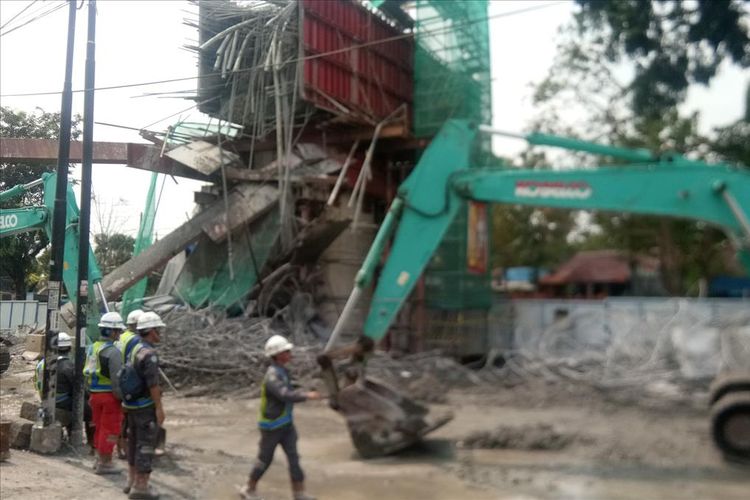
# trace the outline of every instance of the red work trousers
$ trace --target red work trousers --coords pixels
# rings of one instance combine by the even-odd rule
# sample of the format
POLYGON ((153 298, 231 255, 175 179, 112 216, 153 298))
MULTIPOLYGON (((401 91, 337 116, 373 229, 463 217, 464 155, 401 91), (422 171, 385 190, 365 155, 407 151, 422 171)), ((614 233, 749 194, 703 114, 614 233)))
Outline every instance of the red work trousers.
POLYGON ((93 423, 95 427, 94 446, 100 455, 111 455, 116 444, 120 433, 123 416, 120 403, 111 392, 102 392, 98 393, 92 393, 89 400, 92 411, 93 423))

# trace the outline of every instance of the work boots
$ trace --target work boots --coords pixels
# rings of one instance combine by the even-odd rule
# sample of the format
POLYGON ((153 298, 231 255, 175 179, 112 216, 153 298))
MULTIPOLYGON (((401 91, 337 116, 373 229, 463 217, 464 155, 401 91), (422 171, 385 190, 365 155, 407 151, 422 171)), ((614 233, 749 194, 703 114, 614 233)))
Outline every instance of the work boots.
POLYGON ((305 493, 304 482, 292 482, 293 500, 316 500, 316 498, 305 493))
POLYGON ((150 500, 156 500, 160 497, 159 493, 148 485, 150 473, 136 473, 135 480, 132 486, 130 487, 128 497, 129 499, 150 500))
POLYGON ((112 455, 99 455, 97 460, 94 466, 95 474, 99 475, 118 474, 122 471, 112 463, 112 455))

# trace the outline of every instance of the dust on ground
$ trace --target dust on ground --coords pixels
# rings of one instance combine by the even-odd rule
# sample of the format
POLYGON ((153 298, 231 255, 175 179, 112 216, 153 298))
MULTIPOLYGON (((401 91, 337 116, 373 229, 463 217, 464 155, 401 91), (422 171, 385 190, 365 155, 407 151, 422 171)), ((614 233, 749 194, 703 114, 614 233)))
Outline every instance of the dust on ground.
MULTIPOLYGON (((396 456, 364 461, 358 458, 352 448, 343 419, 321 402, 305 403, 294 412, 300 437, 300 450, 310 492, 322 499, 351 500, 378 498, 401 499, 537 499, 578 498, 582 499, 669 498, 721 499, 746 498, 750 479, 749 469, 725 463, 714 448, 708 434, 708 411, 693 404, 665 403, 662 397, 645 398, 559 381, 530 380, 510 385, 470 384, 443 392, 446 404, 436 404, 436 410, 452 409, 457 417, 420 444, 396 456), (511 447, 476 449, 461 444, 480 433, 495 435, 500 431, 511 447), (529 449, 528 442, 543 435, 564 437, 565 445, 559 449, 529 449)), ((167 455, 157 462, 152 481, 166 499, 232 499, 247 476, 256 450, 258 432, 254 424, 258 400, 244 397, 177 397, 169 392, 165 399, 168 438, 167 455)), ((10 460, 0 465, 0 495, 4 498, 41 499, 123 498, 124 477, 102 477, 92 474, 90 455, 80 456, 67 449, 52 458, 13 449, 10 460)), ((10 371, 0 378, 0 407, 3 418, 16 417, 22 400, 33 400, 33 365, 16 357, 10 371)), ((260 486, 267 500, 290 498, 284 455, 280 451, 260 486)))

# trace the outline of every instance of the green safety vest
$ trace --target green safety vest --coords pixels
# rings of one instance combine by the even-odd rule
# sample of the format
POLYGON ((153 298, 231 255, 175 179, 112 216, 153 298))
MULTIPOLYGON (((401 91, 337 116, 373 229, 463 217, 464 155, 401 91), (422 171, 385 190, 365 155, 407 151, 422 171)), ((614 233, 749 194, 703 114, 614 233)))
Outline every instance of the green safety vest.
POLYGON ((84 375, 86 376, 90 392, 92 393, 113 392, 111 379, 107 377, 102 373, 102 369, 100 355, 103 350, 114 347, 114 342, 108 340, 99 340, 95 342, 89 352, 84 371, 84 375))
POLYGON ((128 360, 132 350, 138 344, 139 338, 138 334, 128 329, 123 332, 120 337, 117 344, 119 349, 122 354, 122 360, 125 364, 128 360))
POLYGON ((292 423, 292 406, 290 403, 286 403, 283 411, 280 416, 274 419, 270 419, 265 416, 267 405, 266 381, 264 377, 261 387, 260 402, 258 421, 259 428, 263 430, 275 430, 291 423, 292 423))

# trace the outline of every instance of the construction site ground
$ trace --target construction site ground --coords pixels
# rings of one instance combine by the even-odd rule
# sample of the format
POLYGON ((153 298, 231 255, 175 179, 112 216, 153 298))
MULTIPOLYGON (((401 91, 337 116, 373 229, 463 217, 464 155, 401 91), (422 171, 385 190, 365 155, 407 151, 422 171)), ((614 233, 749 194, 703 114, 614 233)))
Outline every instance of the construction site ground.
MULTIPOLYGON (((614 398, 588 387, 537 380, 510 387, 481 385, 448 392, 448 403, 437 408, 454 410, 456 418, 420 445, 395 456, 365 461, 355 455, 342 418, 321 402, 305 403, 294 412, 300 438, 300 451, 310 491, 322 499, 530 499, 565 498, 734 499, 747 498, 750 474, 746 466, 725 463, 714 448, 708 434, 707 411, 695 405, 668 404, 656 399, 640 400, 638 404, 623 397, 614 398), (483 443, 493 449, 469 448, 470 443, 483 443), (482 440, 472 436, 478 431, 490 431, 482 440)), ((237 499, 237 489, 245 481, 255 453, 258 436, 255 421, 258 400, 245 397, 179 397, 169 393, 165 400, 168 437, 167 454, 157 462, 152 481, 166 499, 237 499)), ((121 498, 126 476, 98 477, 91 470, 92 458, 66 450, 55 456, 45 456, 13 449, 10 459, 0 465, 0 494, 1 498, 38 499, 121 498)), ((17 359, 0 380, 2 419, 15 418, 23 400, 34 400, 31 365, 17 359)), ((281 449, 260 486, 267 500, 290 498, 285 460, 281 449)))

